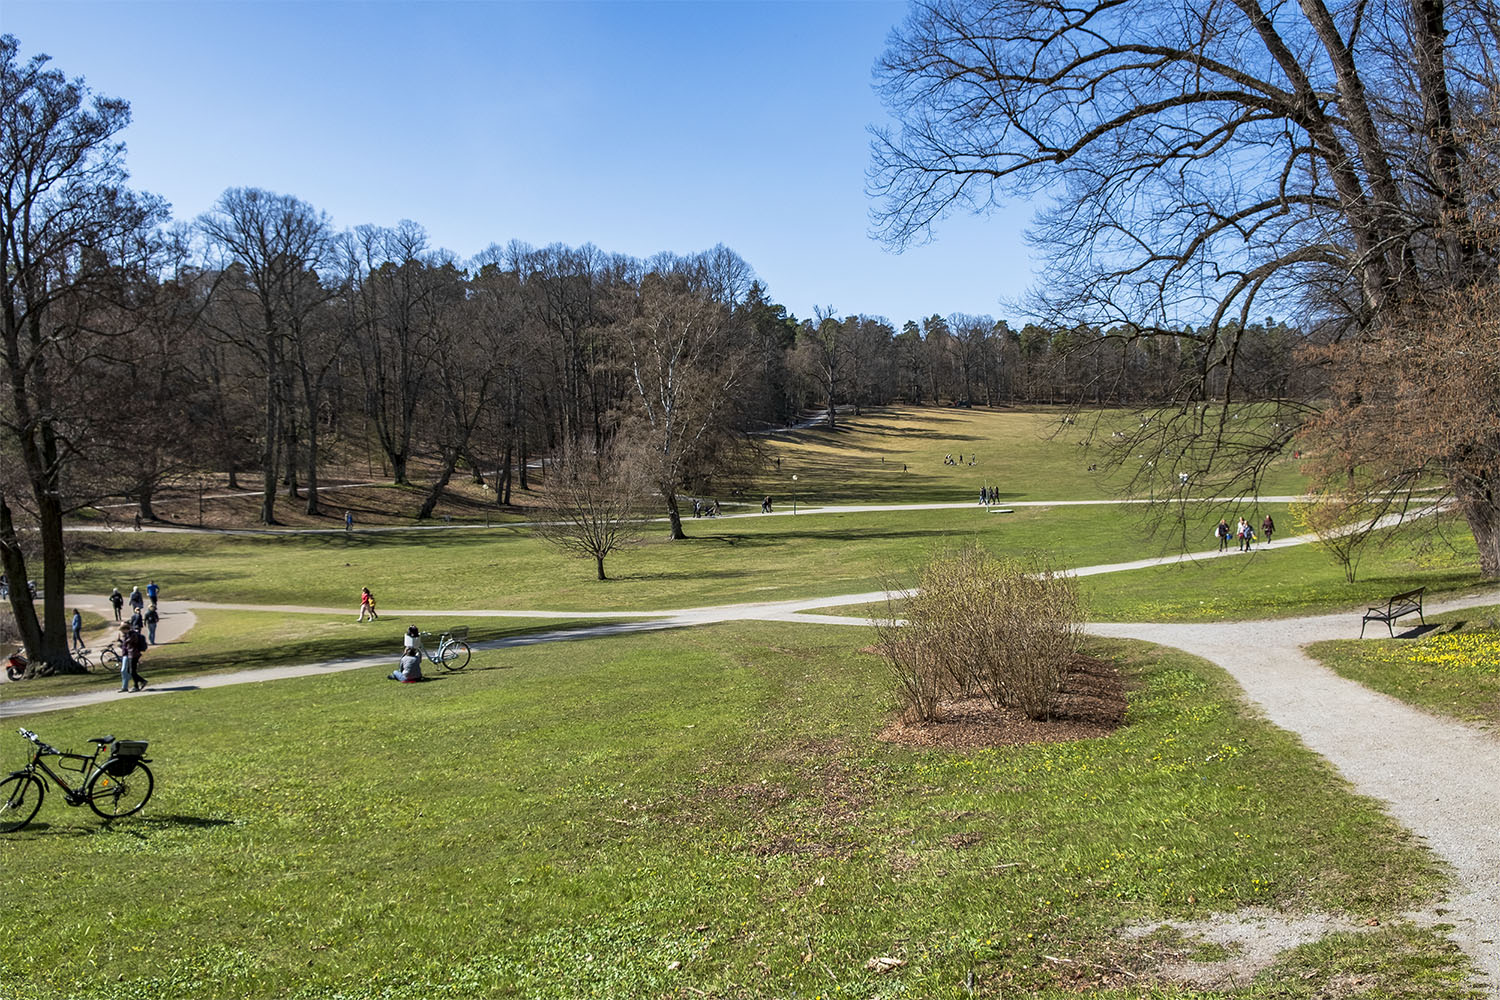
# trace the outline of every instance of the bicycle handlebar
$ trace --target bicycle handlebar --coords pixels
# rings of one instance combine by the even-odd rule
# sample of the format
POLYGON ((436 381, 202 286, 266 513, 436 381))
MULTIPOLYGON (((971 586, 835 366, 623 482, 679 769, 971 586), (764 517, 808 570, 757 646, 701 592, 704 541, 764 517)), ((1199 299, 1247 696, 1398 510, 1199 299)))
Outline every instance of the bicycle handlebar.
POLYGON ((56 754, 60 752, 43 741, 35 734, 21 727, 18 731, 21 736, 35 744, 43 753, 56 754))

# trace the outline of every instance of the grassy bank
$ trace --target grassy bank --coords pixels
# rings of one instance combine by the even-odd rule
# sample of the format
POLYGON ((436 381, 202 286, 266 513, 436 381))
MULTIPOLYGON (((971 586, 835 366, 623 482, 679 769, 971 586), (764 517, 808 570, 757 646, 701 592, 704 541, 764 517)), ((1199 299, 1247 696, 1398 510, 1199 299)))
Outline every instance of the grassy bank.
MULTIPOLYGON (((139 671, 154 685, 161 686, 192 676, 266 667, 389 656, 393 664, 402 647, 402 635, 408 623, 437 632, 456 625, 469 628, 469 641, 476 643, 558 628, 600 624, 600 619, 483 619, 356 622, 346 615, 331 621, 327 615, 295 614, 204 609, 195 613, 196 623, 185 637, 149 648, 139 671)), ((94 673, 51 676, 0 686, 0 702, 33 697, 70 694, 89 690, 119 688, 119 672, 99 669, 94 673)))
MULTIPOLYGON (((1380 637, 1368 640, 1344 640, 1315 643, 1308 650, 1342 676, 1422 708, 1463 720, 1500 726, 1500 607, 1490 606, 1426 617, 1430 630, 1417 639, 1380 637)), ((1400 628, 1418 629, 1417 619, 1403 619, 1400 628)))
MULTIPOLYGON (((1321 944, 1331 957, 1297 952, 1254 984, 1212 997, 1324 996, 1341 968, 1359 968, 1363 987, 1396 999, 1458 997, 1463 964, 1437 934, 1401 925, 1398 915, 1432 900, 1443 884, 1435 865, 1371 802, 1351 795, 1333 772, 1291 737, 1240 708, 1237 689, 1216 669, 1183 655, 1120 643, 1095 648, 1120 660, 1132 689, 1128 725, 1104 740, 959 753, 901 748, 874 740, 889 707, 881 668, 847 629, 746 625, 502 652, 516 669, 478 670, 419 687, 388 685, 362 672, 186 694, 45 716, 34 725, 48 741, 74 744, 97 729, 150 738, 159 791, 144 816, 107 827, 51 797, 34 828, 5 838, 11 891, 1 917, 0 994, 15 998, 341 997, 347 1000, 476 996, 961 997, 971 975, 976 996, 1076 996, 1075 970, 1138 968, 1141 948, 1116 937, 1122 924, 1259 906, 1338 911, 1397 925, 1383 936, 1347 935, 1321 944), (883 954, 909 963, 889 976, 865 968, 883 954)), ((1199 995, 1163 986, 1159 996, 1199 995)))
MULTIPOLYGON (((110 586, 154 578, 170 599, 356 608, 360 587, 369 585, 385 608, 647 610, 864 592, 905 576, 937 550, 972 539, 998 552, 1047 551, 1058 565, 1073 566, 1124 561, 1163 554, 1181 536, 1158 533, 1142 507, 1110 505, 1021 508, 1002 514, 977 506, 948 509, 689 520, 687 541, 667 541, 663 528, 640 545, 609 557, 610 582, 595 581, 592 564, 569 558, 524 530, 505 528, 431 533, 282 536, 126 534, 92 536, 79 540, 69 587, 75 592, 107 593, 110 586)), ((1192 545, 1207 547, 1218 511, 1195 511, 1185 533, 1192 545)), ((1285 506, 1267 504, 1255 510, 1285 518, 1285 506)))

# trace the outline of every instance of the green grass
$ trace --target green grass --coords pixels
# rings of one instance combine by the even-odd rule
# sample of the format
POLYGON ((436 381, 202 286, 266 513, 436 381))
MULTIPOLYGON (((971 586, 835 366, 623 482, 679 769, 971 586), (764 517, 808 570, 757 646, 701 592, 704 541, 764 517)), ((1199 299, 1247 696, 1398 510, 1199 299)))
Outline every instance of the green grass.
MULTIPOLYGON (((1425 585, 1430 597, 1456 594, 1495 584, 1479 575, 1471 537, 1454 538, 1454 547, 1431 544, 1432 539, 1394 539, 1383 548, 1373 547, 1363 561, 1356 583, 1345 581, 1342 568, 1312 545, 1260 547, 1251 553, 1085 577, 1078 580, 1085 594, 1090 618, 1096 621, 1152 621, 1175 622, 1240 620, 1283 617, 1366 607, 1383 601, 1392 594, 1425 585)), ((890 612, 884 601, 814 609, 808 613, 880 618, 890 612)), ((903 602, 895 602, 898 615, 903 602)))
MULTIPOLYGON (((567 557, 546 543, 517 529, 365 536, 236 536, 127 534, 90 538, 77 553, 69 587, 75 592, 107 592, 116 581, 155 578, 174 599, 355 608, 360 587, 369 585, 383 608, 653 610, 880 590, 891 577, 904 578, 935 551, 971 539, 1003 553, 1045 550, 1062 566, 1124 561, 1163 554, 1172 540, 1153 533, 1140 505, 1066 506, 1018 509, 1005 515, 974 506, 955 509, 689 521, 690 540, 672 542, 659 535, 608 560, 609 582, 595 581, 592 564, 567 557)), ((1220 512, 1204 508, 1186 531, 1193 544, 1207 548, 1220 512)), ((1284 505, 1266 504, 1254 511, 1285 517, 1284 505)))
MULTIPOLYGON (((1063 425, 1064 408, 1008 410, 895 407, 870 410, 855 419, 843 420, 833 432, 820 426, 766 439, 774 465, 746 492, 756 500, 769 492, 781 508, 796 496, 800 503, 901 503, 976 500, 981 486, 998 487, 1002 500, 1099 499, 1117 497, 1126 480, 1087 469, 1103 461, 1103 445, 1113 428, 1135 427, 1135 417, 1124 411, 1102 411, 1097 431, 1088 415, 1077 424, 1063 425), (965 458, 962 466, 944 465, 943 458, 950 454, 965 458), (1086 445, 1090 430, 1095 430, 1095 443, 1086 445), (966 464, 976 454, 976 465, 966 464)), ((1264 495, 1300 494, 1307 482, 1290 456, 1274 463, 1262 491, 1264 495)))
MULTIPOLYGON (((856 630, 748 624, 480 654, 476 668, 503 656, 515 670, 475 670, 425 686, 392 686, 363 671, 147 699, 50 715, 31 724, 46 740, 68 746, 99 729, 150 740, 159 791, 144 816, 107 827, 50 796, 34 828, 4 838, 10 889, 0 920, 0 994, 10 998, 325 998, 724 996, 728 997, 961 997, 971 971, 980 996, 1077 996, 1045 955, 1087 960, 1114 953, 1121 924, 1258 905, 1336 910, 1389 922, 1432 901, 1445 885, 1435 863, 1373 803, 1357 796, 1297 740, 1241 707, 1237 688, 1218 670, 1182 654, 1116 642, 1095 650, 1119 658, 1133 688, 1128 726, 1104 740, 961 753, 906 749, 873 740, 887 713, 886 679, 856 630), (887 977, 864 969, 874 955, 903 956, 910 964, 887 977)), ((1354 936, 1325 946, 1383 998, 1460 998, 1465 964, 1435 932, 1401 929, 1409 943, 1393 956, 1382 938, 1354 936)), ((1295 958, 1251 985, 1212 997, 1319 997, 1327 979, 1295 958)), ((1152 996, 1199 996, 1164 986, 1152 996)))
POLYGON ((1429 599, 1495 583, 1480 576, 1472 536, 1454 534, 1451 546, 1425 537, 1395 537, 1383 548, 1373 544, 1362 560, 1355 584, 1346 582, 1342 568, 1313 545, 1260 548, 1250 554, 1081 578, 1091 617, 1099 621, 1209 621, 1272 618, 1364 607, 1385 601, 1390 595, 1426 585, 1429 599))
MULTIPOLYGON (((325 615, 292 614, 201 609, 195 612, 196 623, 184 638, 150 647, 139 670, 153 686, 196 675, 274 666, 365 658, 389 654, 393 664, 402 647, 402 634, 411 621, 384 620, 359 624, 346 615, 332 621, 325 615)), ((600 619, 504 619, 418 619, 413 622, 423 629, 438 632, 453 626, 468 626, 470 642, 480 642, 554 628, 601 624, 600 619)), ((32 697, 70 694, 89 690, 119 688, 118 670, 99 670, 94 673, 50 676, 0 687, 0 702, 32 697)))
MULTIPOLYGON (((1309 652, 1340 675, 1414 705, 1466 721, 1500 725, 1500 606, 1471 608, 1446 614, 1425 616, 1433 629, 1416 639, 1386 638, 1329 641, 1312 644, 1309 652)), ((1403 619, 1398 628, 1418 628, 1414 619, 1403 619)))

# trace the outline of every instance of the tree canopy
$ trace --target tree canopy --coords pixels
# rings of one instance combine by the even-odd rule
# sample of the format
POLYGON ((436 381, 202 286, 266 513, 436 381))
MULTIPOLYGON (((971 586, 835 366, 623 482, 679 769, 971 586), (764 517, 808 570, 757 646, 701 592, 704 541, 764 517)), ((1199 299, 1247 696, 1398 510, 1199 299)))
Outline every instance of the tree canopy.
MULTIPOLYGON (((1211 455, 1241 489, 1254 489, 1257 470, 1304 433, 1319 448, 1318 431, 1340 424, 1307 417, 1365 407, 1362 420, 1402 426, 1398 436, 1425 439, 1428 462, 1403 468, 1403 478, 1431 476, 1450 490, 1476 534, 1485 571, 1500 574, 1500 463, 1474 457, 1500 454, 1494 432, 1473 434, 1459 452, 1441 446, 1431 422, 1406 422, 1401 406, 1370 411, 1371 396, 1348 381, 1399 338, 1427 327, 1461 296, 1496 283, 1500 244, 1493 222, 1500 176, 1496 126, 1500 119, 1500 8, 1491 0, 1351 0, 1331 6, 1320 0, 1265 5, 1255 0, 1094 0, 922 0, 894 36, 877 69, 883 96, 901 124, 874 134, 871 182, 883 237, 897 247, 924 237, 950 211, 983 210, 1010 197, 1049 199, 1031 234, 1047 265, 1033 305, 1056 325, 1086 323, 1131 341, 1194 326, 1192 360, 1163 394, 1178 404, 1128 448, 1211 455), (1290 398, 1260 377, 1245 347, 1252 318, 1271 310, 1294 309, 1304 338, 1325 349, 1307 356, 1330 371, 1320 392, 1290 398), (1209 400, 1266 400, 1276 408, 1269 435, 1230 434, 1231 406, 1199 406, 1209 400)), ((1378 456, 1372 446, 1349 449, 1345 460, 1364 466, 1378 456)), ((1470 402, 1493 414, 1494 394, 1470 402)), ((1428 337, 1425 350, 1447 349, 1428 337)))

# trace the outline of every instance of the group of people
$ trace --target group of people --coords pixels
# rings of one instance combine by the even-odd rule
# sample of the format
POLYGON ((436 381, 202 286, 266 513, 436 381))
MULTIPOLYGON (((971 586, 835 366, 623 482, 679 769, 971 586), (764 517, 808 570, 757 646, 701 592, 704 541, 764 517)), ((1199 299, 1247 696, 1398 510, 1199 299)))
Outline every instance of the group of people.
MULTIPOLYGON (((118 637, 121 666, 121 692, 141 691, 148 683, 140 672, 140 662, 149 647, 156 644, 156 630, 160 619, 158 609, 160 586, 154 580, 149 582, 143 593, 138 585, 133 586, 127 598, 118 587, 113 588, 109 598, 119 630, 118 637), (129 619, 123 617, 124 607, 128 604, 131 610, 129 619)), ((81 612, 75 608, 70 624, 74 648, 83 648, 81 612)))
POLYGON ((979 503, 986 506, 999 502, 999 494, 998 487, 981 487, 980 494, 979 503))
MULTIPOLYGON (((1258 536, 1249 521, 1243 516, 1238 519, 1238 524, 1233 529, 1223 517, 1215 528, 1215 536, 1218 541, 1218 551, 1226 551, 1231 538, 1236 540, 1239 551, 1248 552, 1258 536)), ((1274 519, 1268 513, 1263 519, 1261 530, 1267 544, 1271 542, 1275 527, 1274 519)))
MULTIPOLYGON (((961 453, 957 455, 956 460, 954 455, 950 453, 944 457, 944 464, 950 466, 962 466, 966 464, 961 453)), ((967 465, 973 467, 977 461, 977 454, 971 454, 967 465)), ((902 471, 906 471, 904 465, 902 471)))
MULTIPOLYGON (((145 631, 149 644, 156 644, 156 629, 159 622, 158 603, 161 588, 153 581, 149 581, 144 596, 138 586, 133 586, 127 599, 122 595, 118 587, 113 588, 109 599, 113 609, 116 623, 126 625, 138 633, 145 631), (132 612, 128 619, 122 619, 123 609, 127 601, 132 612)), ((74 637, 75 645, 82 647, 80 629, 75 628, 74 637)), ((74 619, 80 618, 75 608, 74 619)))
POLYGON ((721 513, 718 501, 704 501, 694 498, 692 502, 693 516, 696 518, 705 516, 710 517, 717 517, 721 513))

